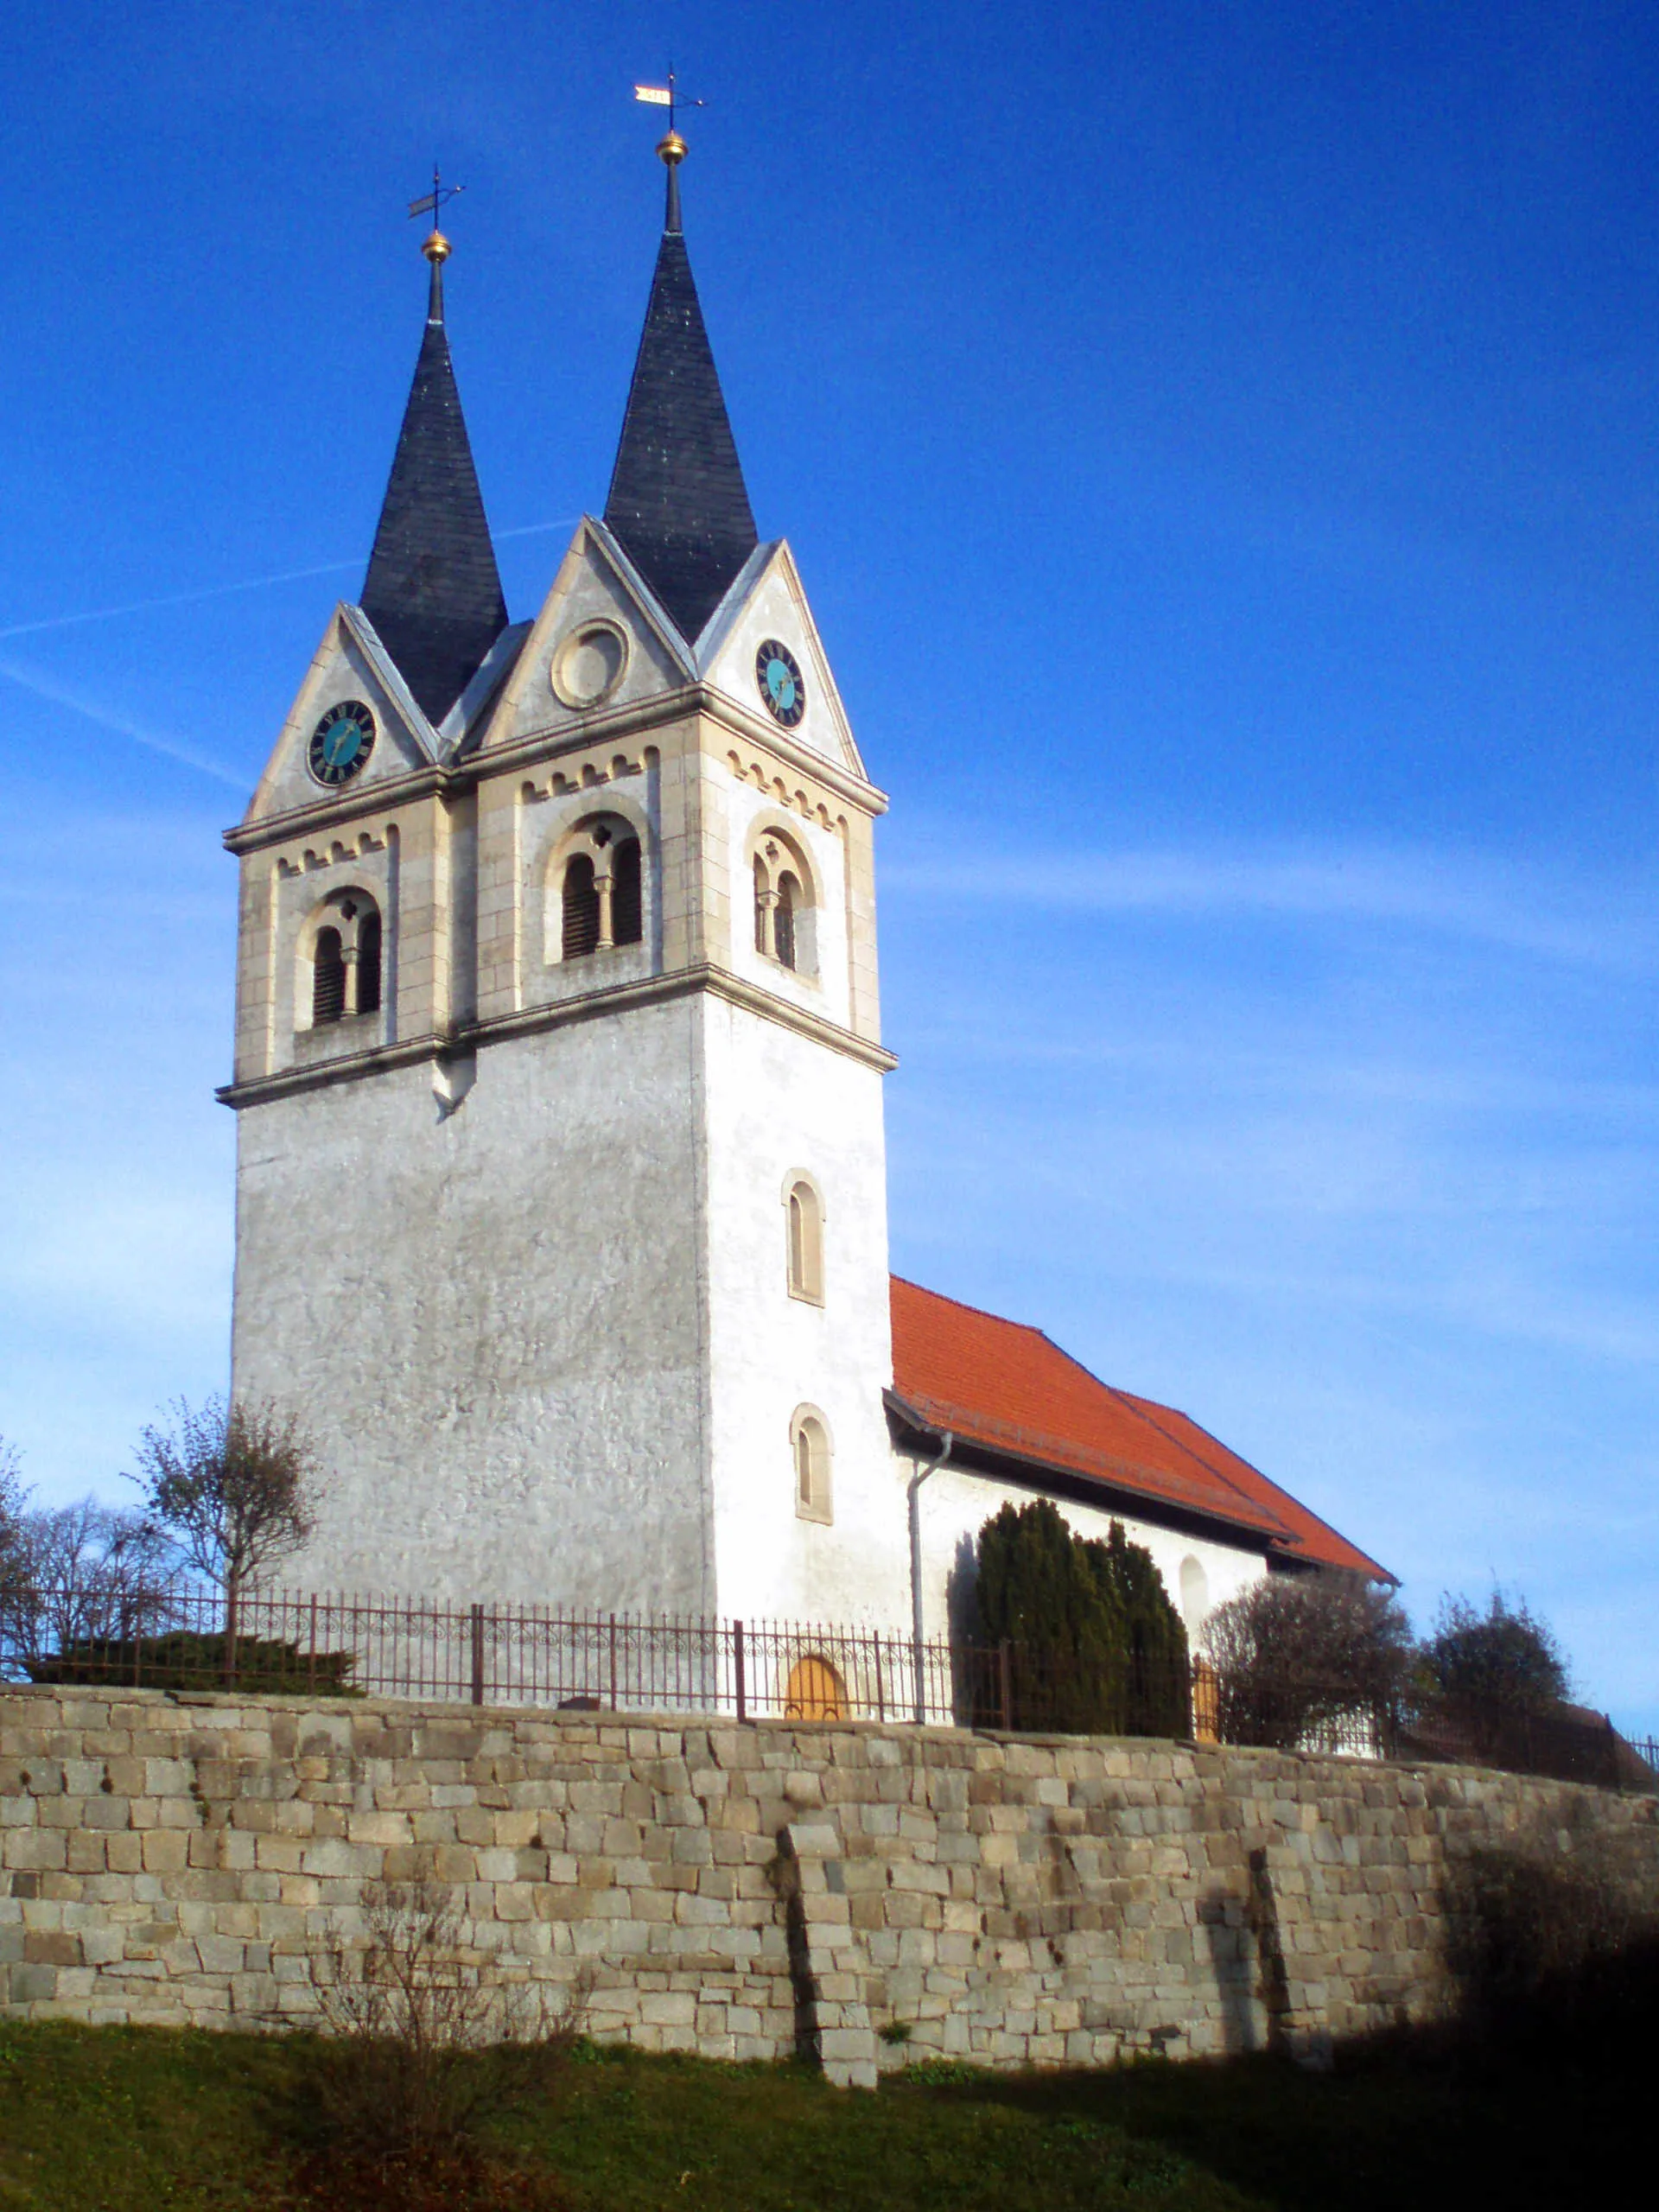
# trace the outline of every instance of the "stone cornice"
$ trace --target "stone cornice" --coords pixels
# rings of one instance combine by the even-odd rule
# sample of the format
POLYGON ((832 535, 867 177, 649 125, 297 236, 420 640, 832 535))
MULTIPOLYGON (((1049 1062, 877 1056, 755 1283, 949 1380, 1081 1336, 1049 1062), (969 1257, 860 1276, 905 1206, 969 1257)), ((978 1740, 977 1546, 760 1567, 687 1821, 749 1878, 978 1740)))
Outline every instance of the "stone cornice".
POLYGON ((897 1065, 896 1054, 803 1007, 798 1007, 723 969, 706 963, 587 994, 582 997, 454 1026, 391 1045, 342 1055, 335 1060, 288 1068, 270 1076, 219 1087, 215 1096, 235 1110, 423 1062, 453 1060, 489 1046, 702 992, 759 1015, 882 1073, 897 1065))
POLYGON ((512 742, 469 753, 446 765, 421 766, 346 797, 333 795, 227 829, 222 838, 227 849, 240 855, 357 822, 435 794, 448 796, 469 791, 483 781, 700 715, 773 756, 783 765, 818 782, 868 816, 887 811, 887 796, 865 779, 792 739, 710 685, 696 683, 584 718, 580 727, 541 731, 512 742))

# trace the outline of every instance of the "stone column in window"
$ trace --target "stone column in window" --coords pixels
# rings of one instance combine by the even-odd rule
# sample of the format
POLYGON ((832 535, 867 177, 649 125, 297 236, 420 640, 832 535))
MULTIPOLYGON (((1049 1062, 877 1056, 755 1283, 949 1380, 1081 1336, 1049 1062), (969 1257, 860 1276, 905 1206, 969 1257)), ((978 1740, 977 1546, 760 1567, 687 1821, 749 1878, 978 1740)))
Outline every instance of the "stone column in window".
POLYGON ((601 827, 594 834, 596 849, 594 881, 598 901, 598 931, 594 950, 599 950, 612 949, 614 944, 613 883, 611 839, 607 830, 601 827))
POLYGON ((358 931, 354 925, 359 912, 355 900, 346 899, 340 906, 341 930, 341 957, 344 968, 343 1016, 348 1019, 359 1013, 358 964, 359 959, 358 931))
POLYGON ((757 950, 766 957, 774 957, 774 917, 778 896, 772 886, 766 861, 758 854, 754 861, 755 909, 755 939, 757 950))

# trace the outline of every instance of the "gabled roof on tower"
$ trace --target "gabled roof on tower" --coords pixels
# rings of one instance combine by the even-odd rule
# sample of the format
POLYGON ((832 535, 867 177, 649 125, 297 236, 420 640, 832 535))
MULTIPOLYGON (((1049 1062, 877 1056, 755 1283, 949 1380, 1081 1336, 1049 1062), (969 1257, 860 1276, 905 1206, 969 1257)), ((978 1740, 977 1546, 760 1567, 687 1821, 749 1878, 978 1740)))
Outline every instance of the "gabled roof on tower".
POLYGON ((689 642, 694 643, 757 543, 757 532, 695 284, 681 225, 677 171, 684 144, 672 131, 659 149, 669 168, 665 223, 603 519, 689 642))
POLYGON ((443 318, 442 267, 448 245, 435 231, 423 247, 432 264, 429 314, 360 603, 424 714, 435 726, 458 698, 507 623, 506 608, 460 401, 443 318))

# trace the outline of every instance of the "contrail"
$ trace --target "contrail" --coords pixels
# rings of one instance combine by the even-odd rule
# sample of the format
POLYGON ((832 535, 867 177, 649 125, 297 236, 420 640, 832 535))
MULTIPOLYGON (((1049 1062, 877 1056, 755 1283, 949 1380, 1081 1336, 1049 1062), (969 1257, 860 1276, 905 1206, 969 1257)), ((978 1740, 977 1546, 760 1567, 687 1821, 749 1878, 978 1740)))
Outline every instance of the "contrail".
POLYGON ((111 711, 53 677, 0 656, 0 675, 35 696, 54 704, 67 707, 98 726, 124 736, 143 747, 208 775, 245 795, 252 780, 247 774, 237 772, 170 737, 148 728, 111 711))
POLYGON ((0 639, 8 639, 261 588, 339 571, 359 565, 355 563, 333 563, 249 580, 175 594, 0 628, 0 639))
MULTIPOLYGON (((268 588, 352 569, 360 565, 356 560, 327 563, 96 609, 0 627, 0 641, 268 588)), ((575 518, 558 518, 550 521, 495 532, 499 539, 517 538, 573 526, 575 518)))

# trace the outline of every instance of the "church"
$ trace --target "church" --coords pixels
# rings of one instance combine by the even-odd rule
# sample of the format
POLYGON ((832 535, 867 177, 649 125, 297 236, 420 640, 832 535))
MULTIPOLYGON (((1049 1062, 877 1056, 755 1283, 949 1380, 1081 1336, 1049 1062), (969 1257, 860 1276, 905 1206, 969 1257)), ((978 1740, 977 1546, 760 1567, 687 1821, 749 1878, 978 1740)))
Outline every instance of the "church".
POLYGON ((669 130, 664 225, 604 512, 582 518, 534 620, 509 620, 445 333, 443 235, 425 239, 430 295, 415 375, 359 601, 336 607, 230 849, 241 866, 234 1079, 219 1094, 238 1117, 232 1389, 299 1412, 328 1471, 315 1539, 291 1572, 302 1586, 635 1613, 827 1622, 944 1634, 971 1576, 975 1534, 1005 1502, 1051 1497, 1079 1534, 1104 1536, 1114 1518, 1151 1552, 1188 1625, 1264 1573, 1329 1566, 1383 1580, 1386 1571, 1183 1414, 1103 1383, 1041 1334, 889 1274, 885 1160, 874 830, 887 804, 853 734, 787 541, 759 537, 689 259, 680 208, 684 140, 669 130))

